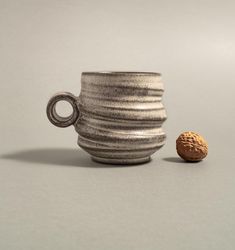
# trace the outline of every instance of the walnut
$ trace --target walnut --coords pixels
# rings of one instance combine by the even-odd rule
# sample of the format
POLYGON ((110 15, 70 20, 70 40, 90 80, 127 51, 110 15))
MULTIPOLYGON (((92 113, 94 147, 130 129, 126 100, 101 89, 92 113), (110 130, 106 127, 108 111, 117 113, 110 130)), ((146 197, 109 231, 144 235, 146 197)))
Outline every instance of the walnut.
POLYGON ((194 162, 199 161, 206 157, 208 153, 208 145, 204 138, 200 135, 194 132, 188 131, 190 132, 185 132, 183 133, 177 138, 176 143, 176 148, 178 155, 182 158, 187 161, 194 162))

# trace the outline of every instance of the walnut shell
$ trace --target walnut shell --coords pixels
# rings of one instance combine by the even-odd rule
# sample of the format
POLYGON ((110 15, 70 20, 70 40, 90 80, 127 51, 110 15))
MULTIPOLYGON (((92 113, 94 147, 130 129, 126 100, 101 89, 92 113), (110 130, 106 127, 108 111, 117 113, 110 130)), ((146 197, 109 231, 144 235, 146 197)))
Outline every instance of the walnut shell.
POLYGON ((190 132, 185 132, 183 133, 177 138, 176 143, 176 149, 179 156, 185 160, 188 161, 194 162, 199 161, 206 157, 208 153, 208 145, 204 138, 200 135, 194 132, 188 131, 190 132))

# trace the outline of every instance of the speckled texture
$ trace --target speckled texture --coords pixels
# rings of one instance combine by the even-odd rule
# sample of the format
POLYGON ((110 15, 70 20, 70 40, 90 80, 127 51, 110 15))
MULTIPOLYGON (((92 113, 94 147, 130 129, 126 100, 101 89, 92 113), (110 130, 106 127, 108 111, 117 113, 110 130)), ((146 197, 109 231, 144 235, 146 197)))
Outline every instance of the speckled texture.
POLYGON ((78 134, 78 144, 91 155, 93 160, 105 163, 118 164, 134 164, 146 162, 150 160, 150 156, 164 145, 166 136, 162 129, 162 124, 166 119, 166 113, 163 105, 161 101, 164 89, 160 74, 151 72, 83 72, 81 82, 81 92, 78 98, 74 98, 74 102, 71 102, 73 95, 66 92, 55 95, 49 102, 47 111, 48 117, 53 124, 57 126, 64 127, 73 124, 78 134), (69 118, 58 117, 52 104, 57 102, 58 98, 69 101, 74 108, 74 112, 69 118), (74 123, 74 113, 78 115, 74 123), (76 107, 72 104, 77 103, 76 107))
POLYGON ((207 143, 204 138, 200 135, 194 132, 185 132, 180 135, 176 141, 176 147, 178 155, 182 158, 187 161, 199 161, 206 157, 208 153, 208 147, 207 143))

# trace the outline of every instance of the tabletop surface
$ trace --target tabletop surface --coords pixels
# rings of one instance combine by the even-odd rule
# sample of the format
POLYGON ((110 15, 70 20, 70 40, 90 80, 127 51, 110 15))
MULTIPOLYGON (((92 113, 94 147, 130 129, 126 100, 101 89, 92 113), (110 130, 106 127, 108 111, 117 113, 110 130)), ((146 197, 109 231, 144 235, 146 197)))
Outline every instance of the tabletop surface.
POLYGON ((210 154, 207 159, 199 163, 184 163, 174 154, 168 154, 166 150, 155 154, 152 161, 146 164, 126 167, 104 165, 92 162, 86 153, 76 148, 35 148, 9 152, 1 156, 0 166, 1 234, 0 246, 4 249, 49 249, 50 247, 58 249, 87 249, 195 249, 233 249, 235 228, 234 167, 232 163, 223 164, 226 152, 219 154, 210 154))

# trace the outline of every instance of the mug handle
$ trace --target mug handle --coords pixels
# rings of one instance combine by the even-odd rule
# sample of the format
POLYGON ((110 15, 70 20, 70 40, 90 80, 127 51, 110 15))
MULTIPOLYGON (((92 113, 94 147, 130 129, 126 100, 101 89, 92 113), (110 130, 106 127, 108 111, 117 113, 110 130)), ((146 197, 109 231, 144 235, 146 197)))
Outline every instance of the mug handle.
POLYGON ((77 100, 75 96, 72 94, 68 92, 61 92, 57 93, 53 96, 50 99, 47 105, 47 116, 51 123, 58 127, 67 127, 74 124, 79 117, 80 116, 80 112, 77 104, 77 100), (57 102, 62 101, 62 100, 66 101, 70 103, 73 109, 73 110, 72 114, 66 117, 61 117, 61 116, 57 114, 56 110, 55 106, 56 107, 57 102))

